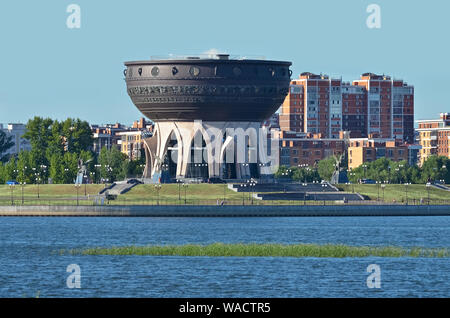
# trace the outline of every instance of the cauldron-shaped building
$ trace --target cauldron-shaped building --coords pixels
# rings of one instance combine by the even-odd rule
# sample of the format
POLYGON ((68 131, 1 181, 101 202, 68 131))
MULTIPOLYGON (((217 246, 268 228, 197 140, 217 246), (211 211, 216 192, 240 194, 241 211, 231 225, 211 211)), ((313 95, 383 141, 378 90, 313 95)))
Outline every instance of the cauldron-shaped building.
POLYGON ((125 62, 127 68, 124 72, 128 93, 132 101, 141 112, 155 123, 154 136, 144 139, 146 158, 145 177, 157 179, 163 176, 171 178, 204 178, 243 179, 271 173, 265 151, 261 147, 264 133, 259 134, 261 122, 267 119, 279 108, 288 92, 291 73, 289 69, 291 62, 241 58, 231 59, 226 53, 205 57, 183 57, 125 62))

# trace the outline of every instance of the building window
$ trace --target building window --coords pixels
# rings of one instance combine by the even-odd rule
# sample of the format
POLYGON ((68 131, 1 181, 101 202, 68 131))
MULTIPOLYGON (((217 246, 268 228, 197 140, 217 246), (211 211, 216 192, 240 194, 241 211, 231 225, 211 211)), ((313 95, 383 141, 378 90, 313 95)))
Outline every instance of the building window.
POLYGON ((157 76, 159 75, 159 68, 156 66, 152 68, 151 72, 152 76, 156 77, 157 76))
POLYGON ((192 66, 189 71, 190 74, 195 77, 199 75, 200 73, 200 69, 197 67, 196 66, 192 66))

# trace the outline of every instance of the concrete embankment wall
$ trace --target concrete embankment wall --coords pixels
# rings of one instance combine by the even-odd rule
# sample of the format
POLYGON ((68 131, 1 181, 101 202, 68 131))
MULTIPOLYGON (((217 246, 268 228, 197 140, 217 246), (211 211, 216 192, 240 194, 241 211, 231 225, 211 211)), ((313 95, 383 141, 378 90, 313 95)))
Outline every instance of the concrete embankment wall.
POLYGON ((305 206, 216 206, 212 205, 194 206, 172 205, 150 206, 141 206, 132 205, 128 206, 0 206, 0 216, 120 216, 153 217, 232 217, 239 216, 243 217, 252 216, 358 216, 427 216, 450 215, 450 206, 440 205, 362 205, 305 206))

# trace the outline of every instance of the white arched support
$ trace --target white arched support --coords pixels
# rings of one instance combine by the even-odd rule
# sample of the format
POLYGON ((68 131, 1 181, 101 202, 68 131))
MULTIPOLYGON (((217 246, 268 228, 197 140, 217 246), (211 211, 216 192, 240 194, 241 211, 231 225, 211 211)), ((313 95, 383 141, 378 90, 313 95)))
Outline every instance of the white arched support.
MULTIPOLYGON (((174 121, 172 122, 159 122, 155 123, 155 128, 154 137, 148 139, 144 141, 146 148, 149 154, 147 161, 151 160, 151 163, 147 162, 146 167, 146 176, 151 169, 151 175, 161 172, 161 165, 167 152, 167 149, 173 133, 176 137, 178 153, 176 160, 177 166, 176 172, 177 178, 183 178, 186 176, 188 164, 194 158, 191 158, 191 147, 193 140, 196 147, 201 141, 200 135, 204 140, 206 145, 206 150, 202 155, 208 164, 208 174, 210 178, 222 176, 222 168, 225 163, 225 157, 229 162, 230 158, 236 166, 236 175, 238 179, 250 178, 250 163, 258 164, 261 162, 265 164, 269 161, 267 157, 267 147, 263 147, 267 144, 267 132, 261 133, 260 127, 260 123, 254 122, 212 122, 192 121, 188 122, 174 121)), ((259 172, 263 174, 269 174, 273 172, 263 164, 259 172)), ((272 143, 272 152, 274 146, 272 143)))

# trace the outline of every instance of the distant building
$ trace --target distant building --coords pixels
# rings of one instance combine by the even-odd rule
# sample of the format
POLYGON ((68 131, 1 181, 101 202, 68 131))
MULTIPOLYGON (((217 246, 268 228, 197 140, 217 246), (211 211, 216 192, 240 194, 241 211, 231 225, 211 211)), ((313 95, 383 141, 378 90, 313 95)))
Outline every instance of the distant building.
POLYGON ((120 148, 121 152, 127 155, 130 160, 136 160, 141 158, 141 154, 144 148, 143 139, 143 131, 139 130, 131 130, 127 131, 119 132, 116 134, 121 137, 120 144, 120 148))
POLYGON ((268 119, 263 122, 262 123, 262 127, 265 127, 270 130, 270 129, 275 128, 273 129, 278 129, 280 128, 279 117, 279 113, 276 112, 268 119))
POLYGON ((117 133, 128 130, 128 128, 122 124, 116 123, 117 124, 95 125, 91 125, 91 130, 93 134, 93 151, 98 154, 103 147, 105 147, 110 150, 112 146, 116 146, 120 149, 119 141, 121 138, 117 133))
POLYGON ((145 120, 145 119, 146 118, 142 117, 138 120, 133 122, 131 129, 143 129, 147 130, 151 132, 153 131, 153 122, 145 120))
POLYGON ((279 121, 280 129, 283 131, 300 132, 304 132, 304 117, 305 113, 303 104, 304 102, 304 87, 300 85, 297 85, 295 81, 291 81, 289 92, 283 102, 279 116, 279 121))
POLYGON ((291 167, 297 167, 302 165, 315 166, 319 161, 331 156, 336 156, 338 157, 344 154, 345 150, 345 139, 321 138, 320 134, 315 135, 304 133, 297 133, 284 131, 280 131, 278 135, 280 142, 280 165, 291 167))
POLYGON ((151 136, 153 129, 153 123, 142 118, 133 122, 131 128, 120 123, 103 125, 91 125, 94 140, 93 147, 93 151, 97 153, 104 147, 111 150, 111 147, 115 147, 125 154, 131 159, 138 159, 141 155, 141 149, 143 149, 143 145, 142 136, 151 136))
POLYGON ((367 128, 367 134, 377 135, 380 138, 394 138, 412 144, 414 143, 414 87, 409 85, 401 80, 391 79, 391 77, 383 75, 378 75, 371 73, 366 73, 361 76, 361 79, 353 81, 353 85, 365 87, 367 94, 367 113, 368 117, 367 128))
POLYGON ((410 143, 414 143, 414 87, 408 85, 401 80, 392 80, 389 76, 366 73, 352 83, 343 82, 342 79, 334 79, 326 75, 305 72, 301 74, 299 78, 291 81, 289 92, 282 105, 280 115, 280 129, 286 131, 320 134, 325 138, 339 138, 340 131, 349 131, 355 136, 366 138, 370 134, 379 138, 394 138, 410 143))
POLYGON ((349 140, 349 145, 347 150, 348 154, 348 166, 350 170, 358 167, 367 162, 371 162, 381 158, 385 158, 394 161, 399 161, 406 160, 409 165, 415 165, 417 161, 420 145, 415 145, 407 144, 395 139, 369 138, 353 138, 349 140))
POLYGON ((21 150, 31 150, 31 146, 30 142, 22 137, 26 131, 26 125, 19 123, 10 123, 6 125, 0 124, 0 130, 5 132, 7 136, 13 136, 11 141, 15 144, 11 148, 4 153, 0 156, 9 155, 14 155, 18 154, 21 150))
POLYGON ((423 163, 429 156, 434 155, 444 156, 450 159, 450 145, 449 141, 450 135, 450 115, 447 113, 441 113, 439 119, 429 120, 417 120, 418 126, 417 132, 419 133, 419 142, 422 147, 420 151, 420 163, 422 166, 423 163))

